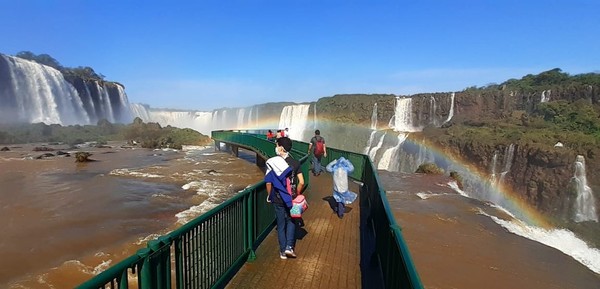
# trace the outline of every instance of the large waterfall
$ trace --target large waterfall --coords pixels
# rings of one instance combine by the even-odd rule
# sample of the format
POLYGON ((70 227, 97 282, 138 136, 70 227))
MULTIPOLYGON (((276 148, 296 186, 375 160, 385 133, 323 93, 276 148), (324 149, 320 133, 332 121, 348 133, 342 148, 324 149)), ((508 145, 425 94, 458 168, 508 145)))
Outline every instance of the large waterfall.
POLYGON ((396 102, 394 123, 392 128, 396 131, 405 132, 413 132, 420 131, 422 128, 414 126, 413 123, 412 98, 397 98, 396 102))
POLYGON ((279 124, 279 128, 282 129, 288 128, 289 130, 288 134, 290 138, 298 140, 303 140, 305 131, 307 127, 309 109, 310 105, 308 104, 300 104, 294 105, 285 106, 281 114, 279 124))
POLYGON ((575 181, 577 193, 574 210, 575 214, 574 219, 576 222, 591 221, 599 222, 595 206, 595 200, 591 188, 588 186, 586 174, 585 159, 583 155, 577 155, 575 163, 575 170, 573 180, 575 181))
POLYGON ((106 82, 75 80, 75 84, 68 82, 61 72, 51 67, 15 57, 0 54, 0 122, 15 122, 57 124, 65 125, 80 124, 94 124, 102 118, 114 123, 118 122, 129 123, 132 119, 128 100, 122 86, 114 83, 106 82))

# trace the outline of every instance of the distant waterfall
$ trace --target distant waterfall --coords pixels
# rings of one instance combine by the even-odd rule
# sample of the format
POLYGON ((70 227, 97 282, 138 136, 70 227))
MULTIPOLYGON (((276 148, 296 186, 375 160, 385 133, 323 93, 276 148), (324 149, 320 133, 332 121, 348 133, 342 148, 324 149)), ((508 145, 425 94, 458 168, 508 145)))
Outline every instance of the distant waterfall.
POLYGON ((297 140, 302 140, 307 124, 309 110, 310 104, 301 104, 299 105, 292 105, 284 107, 281 113, 279 124, 279 128, 282 129, 288 128, 289 130, 288 134, 290 138, 297 140))
POLYGON ((413 125, 412 104, 412 98, 397 98, 394 117, 394 121, 393 130, 400 132, 414 132, 421 131, 421 128, 416 127, 413 125))
POLYGON ((443 122, 446 123, 448 122, 453 118, 454 114, 454 105, 455 95, 454 91, 451 95, 451 101, 449 113, 448 118, 443 122))
POLYGON ((370 129, 375 130, 377 129, 377 103, 375 103, 373 109, 371 117, 371 122, 370 129))
POLYGON ((315 101, 314 105, 313 116, 313 129, 317 130, 317 104, 315 101))
POLYGON ((543 92, 542 90, 541 97, 541 101, 539 102, 543 103, 548 102, 550 99, 551 90, 544 90, 543 92))
POLYGON ((433 124, 433 125, 437 127, 438 125, 438 119, 437 121, 436 115, 437 107, 435 98, 432 96, 430 96, 430 108, 429 117, 430 117, 433 124))
POLYGON ((498 151, 495 151, 493 156, 490 171, 491 169, 490 182, 491 184, 496 185, 503 183, 506 175, 510 170, 514 158, 515 144, 511 144, 507 147, 506 147, 503 155, 503 159, 500 165, 502 166, 500 170, 498 168, 498 151))
POLYGON ((371 118, 371 123, 370 128, 372 131, 369 138, 367 145, 364 150, 364 154, 368 154, 370 148, 371 148, 373 140, 374 140, 375 133, 377 132, 377 103, 374 104, 372 115, 371 118))
POLYGON ((587 183, 585 160, 584 156, 578 155, 575 162, 575 171, 573 179, 575 181, 577 192, 577 196, 575 202, 574 212, 575 212, 574 218, 575 222, 592 221, 598 222, 598 218, 595 206, 595 200, 591 189, 587 183))

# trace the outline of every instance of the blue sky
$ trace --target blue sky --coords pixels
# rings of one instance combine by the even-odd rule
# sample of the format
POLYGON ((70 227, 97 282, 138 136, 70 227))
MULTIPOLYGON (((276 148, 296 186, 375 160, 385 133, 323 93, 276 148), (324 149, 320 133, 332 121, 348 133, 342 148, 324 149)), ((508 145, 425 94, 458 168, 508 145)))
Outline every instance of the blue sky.
POLYGON ((405 95, 423 92, 459 91, 467 87, 497 83, 559 67, 569 74, 600 72, 600 0, 533 1, 494 0, 358 1, 299 0, 259 1, 146 1, 24 0, 16 1, 0 0, 0 53, 13 55, 20 51, 49 54, 66 67, 90 66, 110 80, 124 83, 130 101, 160 108, 207 110, 224 107, 239 107, 274 101, 305 102, 336 94, 353 93, 386 93, 405 95))

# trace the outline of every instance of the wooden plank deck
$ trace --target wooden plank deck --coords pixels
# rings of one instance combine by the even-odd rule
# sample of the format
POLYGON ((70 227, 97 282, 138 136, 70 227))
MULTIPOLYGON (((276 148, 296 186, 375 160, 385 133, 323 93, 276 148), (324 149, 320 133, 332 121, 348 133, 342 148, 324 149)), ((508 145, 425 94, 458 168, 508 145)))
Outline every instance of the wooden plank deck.
MULTIPOLYGON (((360 251, 360 211, 358 198, 354 203, 346 207, 346 212, 342 220, 338 217, 331 207, 335 202, 332 196, 332 176, 326 172, 317 177, 310 175, 310 186, 305 194, 309 203, 309 208, 303 215, 305 226, 297 229, 296 234, 297 241, 295 251, 298 257, 294 259, 280 259, 276 230, 273 229, 256 251, 256 260, 246 263, 232 279, 226 287, 230 289, 245 288, 361 288, 360 251)), ((358 185, 350 181, 349 185, 351 191, 359 193, 358 185)))

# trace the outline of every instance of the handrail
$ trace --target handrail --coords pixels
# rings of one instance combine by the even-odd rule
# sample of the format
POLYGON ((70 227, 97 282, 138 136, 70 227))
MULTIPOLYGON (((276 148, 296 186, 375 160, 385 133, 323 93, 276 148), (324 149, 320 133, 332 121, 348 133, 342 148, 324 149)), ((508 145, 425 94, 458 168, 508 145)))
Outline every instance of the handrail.
MULTIPOLYGON (((148 243, 146 248, 142 248, 133 255, 123 260, 78 286, 77 289, 100 288, 128 288, 132 286, 143 289, 158 288, 204 288, 223 287, 244 263, 255 258, 254 251, 275 225, 275 214, 264 201, 266 194, 265 182, 261 181, 245 189, 228 200, 177 229, 148 243), (176 270, 170 270, 173 264, 176 270)), ((227 141, 253 150, 263 157, 273 157, 275 144, 257 135, 225 132, 227 133, 213 135, 213 139, 227 141)), ((292 150, 291 156, 299 160, 303 173, 307 175, 309 168, 308 157, 301 150, 292 150)), ((309 178, 305 177, 305 184, 309 186, 309 178)))
MULTIPOLYGON (((263 201, 266 193, 265 182, 261 181, 238 194, 215 208, 166 235, 149 242, 146 248, 140 249, 132 256, 112 266, 108 269, 77 287, 81 289, 96 288, 129 288, 128 269, 133 277, 137 277, 137 288, 206 288, 223 287, 245 262, 254 258, 254 251, 274 226, 274 214, 263 201), (171 270, 171 264, 175 264, 175 271, 171 270)), ((382 280, 366 280, 363 274, 363 287, 372 281, 379 282, 386 288, 409 288, 422 289, 423 287, 401 232, 401 227, 396 223, 377 173, 370 159, 365 155, 328 147, 328 155, 322 159, 322 163, 327 163, 342 156, 348 159, 354 164, 355 170, 350 174, 351 178, 361 183, 360 203, 361 209, 361 235, 367 236, 364 240, 375 240, 371 242, 361 240, 361 256, 371 260, 361 260, 361 266, 376 263, 382 280)), ((247 148, 266 158, 274 155, 274 144, 267 140, 262 131, 212 131, 212 138, 216 143, 223 142, 247 148)), ((307 159, 308 143, 293 140, 292 157, 300 160, 306 184, 309 184, 309 163, 307 159)))

